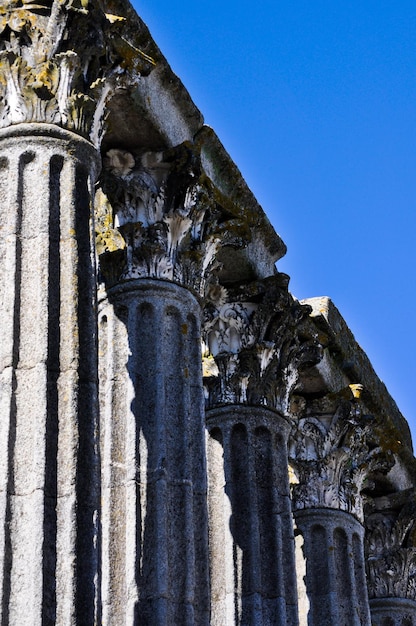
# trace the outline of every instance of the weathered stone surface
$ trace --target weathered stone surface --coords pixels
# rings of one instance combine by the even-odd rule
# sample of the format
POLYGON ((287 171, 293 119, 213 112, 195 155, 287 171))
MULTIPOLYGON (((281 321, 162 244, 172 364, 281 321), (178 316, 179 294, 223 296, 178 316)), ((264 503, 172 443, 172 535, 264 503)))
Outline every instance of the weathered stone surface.
POLYGON ((398 598, 389 598, 385 599, 374 599, 370 601, 372 621, 372 626, 415 626, 416 622, 416 604, 414 601, 398 598))
POLYGON ((94 451, 95 432, 97 427, 97 355, 94 342, 96 322, 94 305, 95 278, 91 252, 90 220, 91 194, 98 167, 95 152, 91 145, 71 133, 48 126, 20 125, 0 133, 2 180, 0 238, 5 250, 1 290, 1 317, 5 334, 1 347, 1 403, 3 410, 1 437, 1 534, 2 620, 9 624, 71 623, 87 624, 97 619, 97 518, 99 506, 98 466, 94 451), (86 563, 81 566, 81 554, 86 563))
POLYGON ((367 575, 371 612, 374 623, 384 625, 391 615, 394 620, 392 624, 414 624, 416 617, 416 562, 415 531, 415 511, 416 507, 414 490, 411 489, 371 500, 366 507, 366 542, 367 575))
POLYGON ((209 605, 205 443, 200 346, 200 308, 194 297, 184 288, 165 281, 138 280, 122 284, 109 291, 107 299, 100 303, 100 351, 101 423, 103 563, 103 622, 114 624, 143 622, 147 624, 209 624, 209 605), (120 348, 115 359, 111 350, 115 343, 120 348))
MULTIPOLYGON (((323 345, 332 353, 332 368, 340 370, 349 382, 363 384, 363 399, 371 413, 380 415, 386 439, 390 438, 388 445, 392 448, 399 446, 406 446, 412 453, 412 446, 409 427, 387 390, 376 374, 367 356, 355 340, 345 321, 335 306, 329 298, 323 297, 319 298, 312 298, 302 301, 312 307, 311 317, 322 335, 323 345)), ((408 451, 404 449, 400 452, 409 458, 408 451)))
POLYGON ((395 463, 389 450, 383 450, 374 429, 374 418, 364 413, 351 388, 350 387, 337 394, 329 394, 318 400, 313 400, 306 404, 302 413, 298 417, 292 429, 289 452, 290 462, 298 478, 293 486, 293 503, 295 510, 307 508, 327 507, 348 512, 363 521, 363 499, 361 493, 370 477, 375 474, 386 474, 395 463))
POLYGON ((205 345, 205 381, 208 407, 237 403, 266 406, 288 416, 290 410, 290 398, 298 382, 300 371, 321 359, 320 348, 314 337, 305 332, 304 321, 311 310, 295 301, 287 289, 288 277, 281 273, 264 280, 249 284, 237 289, 233 288, 227 289, 215 284, 208 289, 205 299, 203 337, 205 345))
POLYGON ((287 439, 290 427, 287 420, 277 413, 266 408, 232 405, 207 412, 208 438, 208 457, 211 589, 211 625, 245 624, 290 626, 298 624, 294 559, 294 542, 287 470, 287 439))
POLYGON ((2 325, 0 352, 0 558, 1 623, 5 626, 159 625, 370 626, 369 595, 373 622, 378 626, 416 625, 414 511, 405 499, 414 500, 416 473, 408 426, 333 304, 326 297, 299 302, 288 291, 288 278, 274 267, 286 249, 212 129, 204 126, 201 114, 126 0, 42 0, 36 4, 15 0, 0 5, 0 309, 2 325), (365 524, 368 586, 364 577, 363 520, 365 524), (298 547, 296 573, 293 525, 295 518, 298 547))
POLYGON ((371 622, 366 588, 363 544, 364 528, 351 514, 336 510, 315 508, 296 511, 295 517, 297 528, 303 537, 303 554, 306 561, 306 587, 310 604, 310 610, 308 616, 308 624, 323 626, 370 626, 371 622))

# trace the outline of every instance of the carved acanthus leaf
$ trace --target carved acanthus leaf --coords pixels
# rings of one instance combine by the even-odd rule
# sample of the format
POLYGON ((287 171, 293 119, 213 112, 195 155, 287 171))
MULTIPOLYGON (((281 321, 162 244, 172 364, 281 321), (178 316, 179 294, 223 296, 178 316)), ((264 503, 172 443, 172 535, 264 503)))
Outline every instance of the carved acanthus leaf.
POLYGON ((404 598, 416 600, 416 548, 411 549, 399 549, 393 554, 382 558, 374 559, 370 558, 367 562, 367 570, 368 590, 370 598, 380 598, 389 597, 404 598))
POLYGON ((208 287, 207 276, 215 268, 216 258, 220 245, 243 246, 249 237, 246 227, 236 218, 221 206, 219 193, 202 173, 199 157, 190 144, 183 144, 166 152, 141 154, 138 158, 124 151, 112 149, 105 158, 102 180, 102 188, 112 206, 114 226, 123 237, 126 249, 123 269, 118 279, 125 280, 147 277, 160 278, 184 284, 202 295, 208 287))
POLYGON ((88 137, 98 146, 101 138, 106 111, 107 100, 115 90, 137 81, 139 76, 150 71, 152 61, 137 49, 127 65, 123 48, 128 43, 120 34, 120 23, 104 13, 98 4, 90 0, 45 0, 32 4, 17 0, 0 6, 0 128, 24 122, 38 122, 55 124, 88 137))
POLYGON ((416 506, 413 493, 407 494, 406 503, 398 510, 391 509, 371 513, 366 519, 366 526, 365 547, 367 559, 367 575, 369 594, 370 598, 377 598, 392 597, 416 600, 416 550, 414 538, 416 527, 416 506))
POLYGON ((279 275, 247 287, 240 292, 228 294, 228 303, 219 305, 207 297, 205 308, 204 340, 217 364, 217 374, 206 378, 208 406, 213 406, 231 403, 244 403, 269 407, 288 414, 289 396, 297 383, 300 369, 307 360, 316 362, 320 357, 319 346, 313 338, 302 336, 299 330, 310 309, 296 302, 287 290, 287 276, 279 275), (244 300, 245 296, 251 296, 251 300, 244 300))
POLYGON ((361 493, 367 478, 376 472, 385 473, 391 468, 393 461, 389 453, 384 453, 377 443, 372 417, 364 414, 351 389, 347 388, 336 394, 330 394, 305 406, 306 415, 300 416, 292 431, 289 450, 290 462, 296 473, 299 482, 293 485, 292 492, 294 507, 298 509, 322 507, 333 508, 351 513, 361 520, 363 519, 363 500, 361 493))

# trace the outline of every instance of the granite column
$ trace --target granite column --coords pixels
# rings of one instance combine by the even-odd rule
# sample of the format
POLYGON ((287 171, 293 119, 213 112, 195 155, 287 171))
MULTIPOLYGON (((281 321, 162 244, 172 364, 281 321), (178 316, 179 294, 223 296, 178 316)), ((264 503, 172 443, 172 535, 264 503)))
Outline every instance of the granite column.
POLYGON ((151 625, 176 624, 209 624, 208 601, 206 474, 200 340, 200 307, 194 296, 185 288, 166 281, 139 279, 114 287, 100 305, 101 388, 103 524, 103 607, 105 623, 114 625, 144 623, 151 625), (111 349, 112 344, 118 346, 115 354, 111 349))
POLYGON ((2 624, 91 624, 98 619, 99 604, 97 582, 99 557, 98 523, 99 499, 97 440, 97 362, 94 252, 92 246, 92 194, 98 166, 97 152, 89 142, 70 132, 45 124, 23 124, 0 131, 0 280, 2 332, 1 350, 0 511, 1 520, 2 624))

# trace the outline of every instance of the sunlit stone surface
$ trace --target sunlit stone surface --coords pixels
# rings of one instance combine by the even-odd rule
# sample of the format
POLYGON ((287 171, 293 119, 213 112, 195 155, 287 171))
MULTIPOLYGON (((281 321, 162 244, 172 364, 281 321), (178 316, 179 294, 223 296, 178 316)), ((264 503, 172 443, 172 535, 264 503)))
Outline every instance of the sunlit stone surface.
POLYGON ((0 605, 2 626, 206 626, 416 626, 415 464, 408 426, 332 302, 327 297, 298 302, 288 290, 289 278, 275 268, 286 249, 212 129, 205 126, 201 114, 127 1, 42 0, 35 4, 20 1, 0 3, 0 306, 2 330, 0 348, 0 605))

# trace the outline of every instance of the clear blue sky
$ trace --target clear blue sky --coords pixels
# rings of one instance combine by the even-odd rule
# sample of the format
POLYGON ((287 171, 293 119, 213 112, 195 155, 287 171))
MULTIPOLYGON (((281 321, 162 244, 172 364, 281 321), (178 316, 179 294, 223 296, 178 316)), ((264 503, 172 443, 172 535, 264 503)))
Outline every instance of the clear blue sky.
POLYGON ((205 116, 205 122, 213 127, 289 249, 277 268, 291 276, 290 289, 299 299, 327 294, 336 304, 416 434, 416 279, 416 4, 414 0, 354 0, 262 0, 257 4, 243 1, 135 0, 135 8, 147 24, 155 40, 205 116))

